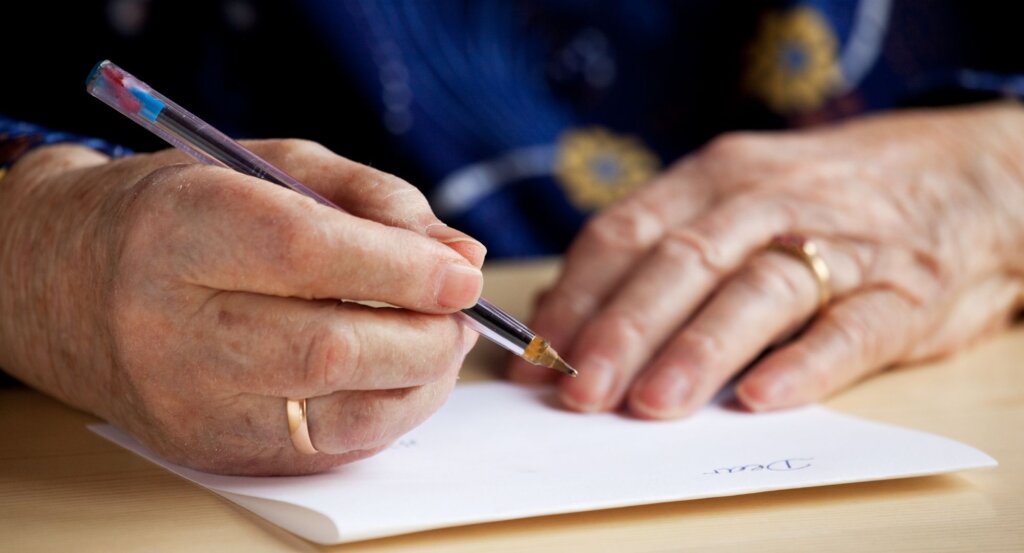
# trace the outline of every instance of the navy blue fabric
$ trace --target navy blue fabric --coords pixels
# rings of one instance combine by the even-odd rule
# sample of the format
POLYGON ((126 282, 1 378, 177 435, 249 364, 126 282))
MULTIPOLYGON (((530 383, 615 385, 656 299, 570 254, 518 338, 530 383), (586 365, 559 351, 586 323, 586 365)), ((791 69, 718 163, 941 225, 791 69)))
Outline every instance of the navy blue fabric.
MULTIPOLYGON (((1009 56, 990 21, 998 15, 992 9, 945 2, 872 3, 885 9, 882 38, 866 72, 854 86, 812 108, 788 112, 771 109, 743 90, 745 63, 764 14, 804 8, 818 14, 835 41, 837 55, 850 45, 863 2, 829 1, 759 3, 647 1, 576 1, 512 2, 493 0, 453 2, 302 0, 335 55, 351 68, 363 93, 374 103, 384 123, 392 116, 394 146, 414 161, 427 177, 420 185, 433 200, 436 185, 458 170, 533 144, 554 144, 565 130, 596 125, 637 137, 667 165, 725 130, 800 127, 868 112, 932 103, 954 103, 1024 93, 1023 62, 1000 66, 1009 56), (615 76, 605 87, 588 83, 581 60, 563 59, 573 40, 594 32, 615 65, 615 76), (396 115, 388 89, 399 82, 408 108, 396 115)), ((591 211, 571 204, 554 177, 531 177, 501 187, 447 221, 483 239, 494 256, 524 256, 562 251, 591 211)))
POLYGON ((61 17, 54 17, 49 2, 17 3, 5 9, 4 38, 9 50, 0 95, 0 123, 0 169, 33 146, 61 142, 83 143, 116 156, 135 150, 165 146, 85 94, 82 80, 99 59, 110 58, 222 130, 237 137, 301 136, 318 140, 341 154, 400 175, 421 188, 447 221, 484 241, 491 258, 561 253, 586 219, 614 196, 601 192, 632 167, 634 177, 686 155, 720 133, 737 129, 799 128, 877 111, 913 106, 958 104, 1024 94, 1024 60, 1019 49, 1020 19, 1013 2, 834 0, 739 2, 712 0, 296 0, 153 0, 146 2, 83 0, 61 6, 61 17), (28 55, 43 41, 56 56, 28 55), (559 159, 583 159, 561 171, 559 159))
POLYGON ((302 136, 318 140, 343 155, 397 174, 423 189, 445 221, 476 236, 488 246, 491 258, 562 252, 587 218, 616 195, 600 195, 603 187, 627 169, 670 164, 724 131, 804 127, 875 111, 913 106, 958 104, 1024 93, 1024 57, 1018 56, 1016 16, 1012 3, 971 3, 937 0, 908 2, 835 0, 723 2, 712 0, 403 0, 296 0, 154 0, 145 3, 85 0, 67 5, 65 18, 49 18, 41 2, 34 20, 4 30, 12 45, 45 38, 64 54, 45 63, 16 56, 9 60, 11 75, 23 74, 33 88, 4 87, 0 110, 15 118, 147 149, 161 144, 84 94, 80 81, 99 58, 110 58, 227 133, 240 137, 302 136), (860 73, 836 79, 833 70, 859 47, 860 73), (570 153, 584 160, 559 174, 558 161, 570 153))
POLYGON ((19 158, 33 148, 45 145, 61 143, 75 143, 101 151, 113 157, 118 157, 130 154, 130 150, 122 146, 97 138, 49 129, 30 123, 13 119, 0 114, 0 168, 4 168, 14 163, 19 158))

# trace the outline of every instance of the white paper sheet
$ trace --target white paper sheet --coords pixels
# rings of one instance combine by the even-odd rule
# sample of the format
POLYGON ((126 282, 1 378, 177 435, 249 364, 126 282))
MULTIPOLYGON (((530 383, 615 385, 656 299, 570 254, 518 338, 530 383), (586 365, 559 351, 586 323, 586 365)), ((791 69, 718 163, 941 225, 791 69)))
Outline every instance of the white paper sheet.
POLYGON ((368 459, 314 476, 258 478, 210 475, 165 462, 111 425, 93 425, 95 432, 235 502, 274 523, 316 543, 334 544, 436 528, 543 515, 775 490, 924 475, 995 465, 997 461, 976 449, 939 436, 863 420, 815 407, 768 414, 749 414, 714 404, 687 420, 667 422, 640 421, 614 414, 580 415, 553 408, 548 391, 495 382, 459 386, 442 410, 387 450, 368 459))

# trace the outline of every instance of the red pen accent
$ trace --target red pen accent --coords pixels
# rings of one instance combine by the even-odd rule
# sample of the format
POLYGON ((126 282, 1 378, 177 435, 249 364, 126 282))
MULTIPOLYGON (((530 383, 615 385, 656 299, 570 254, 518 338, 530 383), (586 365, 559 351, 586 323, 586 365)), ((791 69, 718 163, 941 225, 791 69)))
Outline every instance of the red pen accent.
POLYGON ((128 91, 124 84, 124 74, 113 67, 109 65, 101 66, 100 72, 102 77, 113 92, 113 95, 122 110, 131 113, 137 113, 141 108, 141 102, 133 95, 128 91))

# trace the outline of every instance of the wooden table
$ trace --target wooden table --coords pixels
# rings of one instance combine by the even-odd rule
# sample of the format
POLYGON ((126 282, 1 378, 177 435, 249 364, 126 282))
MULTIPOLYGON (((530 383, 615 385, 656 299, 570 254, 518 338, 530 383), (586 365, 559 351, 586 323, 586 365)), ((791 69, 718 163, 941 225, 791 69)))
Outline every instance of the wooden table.
MULTIPOLYGON (((480 552, 525 551, 852 551, 921 552, 968 551, 1024 551, 1024 328, 1020 327, 945 362, 887 372, 829 401, 827 405, 840 411, 941 434, 980 448, 1000 461, 999 468, 930 477, 795 490, 536 518, 447 529, 339 546, 348 551, 480 552)), ((311 551, 325 548, 299 539, 232 504, 105 441, 85 429, 95 419, 22 387, 0 389, 0 551, 311 551)), ((535 291, 554 276, 554 262, 488 267, 487 296, 516 314, 524 315, 535 291)), ((493 377, 488 368, 502 365, 500 351, 479 345, 464 369, 464 381, 493 377)))

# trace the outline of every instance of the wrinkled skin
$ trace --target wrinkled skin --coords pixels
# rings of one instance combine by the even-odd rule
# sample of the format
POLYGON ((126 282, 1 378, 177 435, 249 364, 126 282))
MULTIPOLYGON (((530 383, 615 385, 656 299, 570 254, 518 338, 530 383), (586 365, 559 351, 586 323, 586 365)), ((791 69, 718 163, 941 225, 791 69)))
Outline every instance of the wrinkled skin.
POLYGON ((322 206, 298 194, 225 169, 188 164, 183 154, 169 151, 112 161, 90 149, 74 146, 51 146, 34 151, 18 162, 0 184, 0 366, 36 388, 118 424, 170 460, 203 470, 241 474, 290 474, 315 472, 375 453, 439 408, 454 385, 462 359, 477 337, 449 314, 476 303, 482 284, 483 245, 436 220, 422 195, 407 183, 339 157, 311 142, 289 140, 248 143, 254 150, 346 209, 345 213, 322 206), (300 455, 289 440, 284 398, 308 398, 311 438, 321 454, 300 455), (396 306, 375 308, 340 300, 374 300, 396 306))
MULTIPOLYGON (((314 472, 374 454, 435 411, 451 391, 462 359, 477 337, 448 315, 475 303, 480 293, 483 245, 437 221, 420 193, 400 180, 341 158, 308 141, 250 142, 250 147, 343 207, 344 214, 283 189, 218 168, 189 165, 180 153, 168 151, 113 161, 77 145, 40 148, 20 160, 0 184, 0 366, 33 387, 118 424, 170 460, 203 470, 240 474, 294 474, 314 472), (288 437, 284 405, 286 397, 309 397, 311 440, 323 453, 307 456, 296 453, 288 437), (383 302, 396 307, 374 308, 342 300, 383 302)), ((582 412, 625 407, 642 418, 673 418, 691 413, 749 364, 738 385, 738 398, 754 410, 776 409, 819 399, 881 368, 945 354, 1003 326, 1021 306, 1024 272, 1024 115, 1017 105, 994 106, 885 115, 807 132, 726 135, 679 163, 631 197, 591 220, 568 254, 563 274, 540 303, 533 325, 580 368, 580 378, 559 382, 565 404, 582 412), (773 235, 799 233, 814 239, 832 272, 833 301, 818 311, 816 282, 805 265, 790 256, 764 250, 773 235)), ((520 381, 549 381, 551 371, 516 364, 511 375, 520 381)))
MULTIPOLYGON (((948 354, 1008 324, 1024 299, 1024 110, 1016 104, 996 104, 966 108, 892 113, 802 132, 726 134, 679 162, 642 189, 593 218, 569 250, 558 282, 541 297, 531 326, 566 354, 581 376, 558 382, 563 403, 577 411, 603 411, 624 407, 639 418, 677 418, 692 413, 747 367, 737 383, 737 398, 751 410, 779 409, 819 400, 882 368, 948 354), (832 273, 833 300, 819 311, 817 279, 798 258, 766 249, 774 235, 800 234, 814 241, 832 273)), ((513 361, 511 378, 526 382, 549 381, 550 374, 513 361)))

